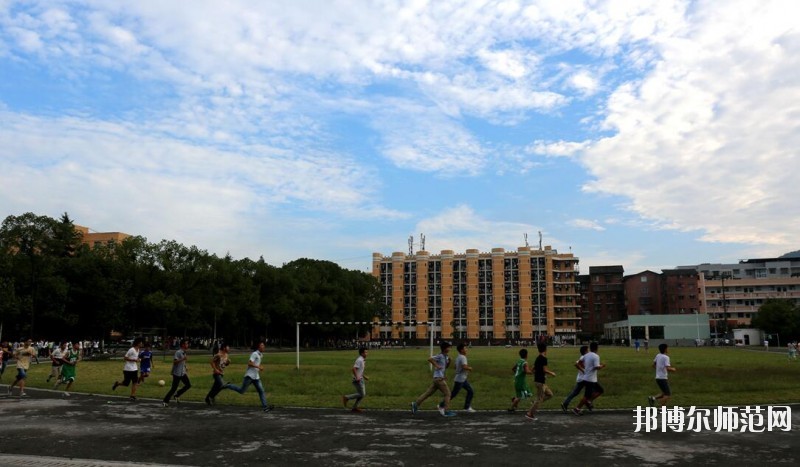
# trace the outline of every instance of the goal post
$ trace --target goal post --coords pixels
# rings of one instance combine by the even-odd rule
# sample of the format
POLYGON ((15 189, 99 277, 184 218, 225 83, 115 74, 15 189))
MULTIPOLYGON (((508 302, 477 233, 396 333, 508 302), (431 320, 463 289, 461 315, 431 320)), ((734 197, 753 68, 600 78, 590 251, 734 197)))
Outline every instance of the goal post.
POLYGON ((424 325, 428 326, 430 345, 430 355, 433 356, 433 322, 419 322, 413 320, 409 321, 323 321, 318 321, 296 322, 296 369, 299 370, 300 366, 300 358, 301 336, 300 330, 302 325, 332 325, 339 326, 368 325, 373 327, 378 326, 389 326, 402 325, 409 326, 424 325))

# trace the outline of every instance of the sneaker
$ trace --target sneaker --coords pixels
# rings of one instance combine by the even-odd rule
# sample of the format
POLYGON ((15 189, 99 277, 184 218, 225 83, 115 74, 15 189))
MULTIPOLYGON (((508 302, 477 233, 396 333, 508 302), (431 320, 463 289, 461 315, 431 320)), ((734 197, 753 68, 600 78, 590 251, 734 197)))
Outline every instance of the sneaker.
POLYGON ((70 397, 70 394, 68 392, 64 392, 63 395, 65 397, 70 397))
POLYGON ((168 402, 163 402, 162 400, 162 407, 167 408, 169 406, 168 402))
POLYGON ((471 407, 469 407, 465 409, 465 412, 469 413, 473 413, 477 412, 476 410, 471 407))
POLYGON ((342 400, 343 405, 346 409, 348 406, 348 401, 347 397, 343 395, 341 398, 342 400))
POLYGON ((135 402, 137 400, 136 396, 131 396, 130 395, 129 400, 135 402))
POLYGON ((119 385, 118 381, 117 383, 116 381, 112 386, 112 391, 115 391, 116 389, 119 385))
POLYGON ((351 412, 358 413, 362 413, 363 411, 363 409, 356 407, 355 407, 351 409, 351 412))
POLYGON ((579 409, 576 407, 577 408, 573 408, 572 411, 575 415, 579 416, 583 415, 583 413, 581 409, 579 409))
POLYGON ((18 395, 21 397, 25 397, 28 395, 26 394, 28 393, 22 392, 18 395))
POLYGON ((446 417, 452 417, 456 416, 456 413, 453 411, 447 411, 442 413, 442 415, 446 417))
POLYGON ((274 409, 274 405, 271 405, 271 404, 263 408, 263 412, 266 413, 267 413, 274 409))
POLYGON ((525 416, 526 419, 530 421, 535 421, 538 419, 535 416, 528 413, 526 413, 525 416))
POLYGON ((445 407, 441 406, 438 406, 437 408, 439 412, 442 416, 444 416, 446 412, 445 407))
MULTIPOLYGON (((411 407, 412 415, 414 415, 417 413, 418 409, 416 402, 415 401, 411 403, 411 407)), ((9 393, 10 395, 10 391, 9 389, 9 393)))
POLYGON ((562 402, 560 405, 561 408, 564 413, 567 413, 568 411, 568 406, 564 403, 562 402))
POLYGON ((655 405, 655 397, 653 396, 648 396, 648 402, 650 407, 654 407, 655 405))

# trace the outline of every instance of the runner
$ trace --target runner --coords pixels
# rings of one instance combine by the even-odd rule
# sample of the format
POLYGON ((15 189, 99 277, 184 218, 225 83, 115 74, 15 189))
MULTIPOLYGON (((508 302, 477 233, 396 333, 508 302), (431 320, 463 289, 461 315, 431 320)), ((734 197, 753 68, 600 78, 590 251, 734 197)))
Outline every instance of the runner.
POLYGON ((76 378, 76 368, 77 364, 80 360, 80 342, 74 342, 72 348, 66 351, 62 356, 61 375, 55 384, 53 389, 57 389, 59 385, 65 383, 67 384, 63 395, 67 397, 70 396, 69 392, 76 378))
POLYGON ((366 347, 359 347, 359 355, 355 361, 351 370, 353 376, 352 383, 356 390, 356 392, 351 394, 342 396, 342 401, 345 408, 347 408, 348 400, 356 400, 351 410, 353 412, 359 413, 363 411, 359 406, 366 393, 365 381, 369 379, 364 373, 365 369, 365 363, 368 353, 366 347))
POLYGON ((150 374, 153 368, 154 369, 152 356, 151 345, 149 342, 145 342, 143 350, 139 353, 140 367, 140 374, 138 380, 138 384, 143 384, 145 380, 150 374))
POLYGON ((59 346, 54 348, 50 353, 51 365, 51 371, 47 378, 46 382, 50 382, 53 377, 60 378, 61 372, 61 368, 64 362, 63 358, 67 349, 68 344, 65 340, 59 346))
POLYGON ((252 353, 248 362, 247 368, 241 387, 230 384, 226 384, 225 388, 238 392, 240 394, 244 394, 248 387, 252 384, 258 393, 262 407, 262 410, 266 413, 274 409, 274 405, 268 404, 262 383, 260 378, 260 374, 263 370, 262 359, 265 348, 265 341, 260 341, 256 344, 255 349, 252 353))
POLYGON ((187 373, 186 361, 188 360, 188 356, 186 352, 189 346, 189 339, 182 339, 180 342, 180 347, 174 355, 172 371, 172 384, 169 391, 166 394, 162 402, 163 407, 168 407, 170 401, 173 397, 177 405, 180 401, 179 398, 187 391, 191 388, 191 383, 187 373), (183 386, 178 391, 178 387, 182 382, 183 386))
POLYGON ((115 381, 112 387, 112 391, 115 391, 118 386, 131 386, 130 399, 132 401, 136 401, 136 391, 138 384, 138 364, 139 352, 143 339, 141 338, 135 338, 131 347, 126 353, 124 357, 123 377, 123 382, 115 381))
POLYGON ((17 375, 15 381, 10 384, 8 390, 8 396, 12 395, 12 389, 15 385, 19 385, 21 398, 27 395, 24 390, 25 386, 25 381, 27 377, 27 372, 30 366, 32 359, 36 358, 36 349, 32 345, 32 339, 26 339, 22 347, 18 348, 14 353, 15 358, 17 362, 17 375))
POLYGON ((230 364, 228 353, 229 351, 229 345, 226 343, 219 344, 215 343, 215 347, 218 347, 218 352, 212 357, 210 365, 211 365, 213 371, 212 376, 214 381, 211 389, 205 398, 206 404, 213 405, 215 401, 215 398, 221 390, 225 387, 225 383, 223 379, 225 367, 230 364))
POLYGON ((427 390, 411 403, 412 414, 416 414, 420 405, 437 390, 442 392, 444 399, 438 406, 438 410, 442 416, 451 417, 457 414, 449 410, 450 396, 450 391, 448 387, 445 372, 450 363, 448 356, 451 344, 443 341, 440 345, 440 354, 429 357, 427 361, 434 367, 433 380, 427 390))

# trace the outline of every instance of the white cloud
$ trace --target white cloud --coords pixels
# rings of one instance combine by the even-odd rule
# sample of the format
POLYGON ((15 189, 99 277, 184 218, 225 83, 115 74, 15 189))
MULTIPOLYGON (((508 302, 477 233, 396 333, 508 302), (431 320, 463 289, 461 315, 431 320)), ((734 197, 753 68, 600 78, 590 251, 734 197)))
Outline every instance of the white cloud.
POLYGON ((571 157, 579 153, 587 148, 589 144, 589 141, 581 142, 557 141, 558 142, 535 141, 525 149, 530 153, 551 157, 571 157))
POLYGON ((606 229, 599 222, 595 220, 583 219, 574 219, 569 222, 570 226, 571 225, 578 228, 584 229, 588 229, 598 231, 603 231, 606 229))
POLYGON ((800 186, 792 178, 800 162, 800 75, 793 70, 800 69, 800 33, 794 19, 800 15, 800 5, 792 2, 740 2, 735 5, 696 4, 689 26, 672 36, 659 38, 660 59, 643 80, 624 84, 610 96, 605 126, 615 135, 601 139, 585 149, 582 160, 596 179, 585 187, 587 191, 619 194, 631 198, 630 208, 643 217, 657 221, 667 228, 702 231, 702 240, 774 245, 789 248, 795 245, 800 226, 800 186))

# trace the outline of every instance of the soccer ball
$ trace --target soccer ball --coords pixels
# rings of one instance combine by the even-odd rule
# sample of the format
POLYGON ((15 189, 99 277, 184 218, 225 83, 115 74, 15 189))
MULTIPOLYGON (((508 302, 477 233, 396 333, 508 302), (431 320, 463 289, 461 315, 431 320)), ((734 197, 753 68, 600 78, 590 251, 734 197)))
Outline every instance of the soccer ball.
POLYGON ((165 382, 162 378, 162 380, 159 380, 158 383, 159 386, 165 386, 165 382))

